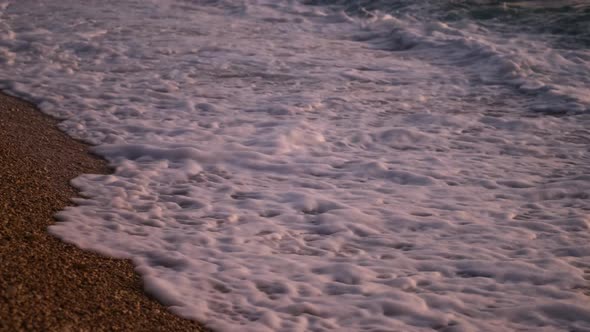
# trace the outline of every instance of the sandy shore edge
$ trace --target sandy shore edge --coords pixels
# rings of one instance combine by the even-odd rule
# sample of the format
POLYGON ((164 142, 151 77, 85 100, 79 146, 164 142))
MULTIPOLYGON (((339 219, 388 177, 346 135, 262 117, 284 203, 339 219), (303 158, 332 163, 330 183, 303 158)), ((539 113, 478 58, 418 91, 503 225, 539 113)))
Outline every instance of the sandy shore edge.
POLYGON ((71 138, 56 128, 58 121, 38 111, 33 105, 0 92, 0 331, 209 331, 199 324, 173 315, 163 306, 144 294, 141 280, 130 261, 103 257, 94 253, 83 251, 48 234, 47 227, 55 222, 53 215, 71 203, 70 198, 76 197, 76 190, 69 185, 70 180, 83 173, 105 174, 109 172, 106 162, 88 153, 88 146, 71 138))

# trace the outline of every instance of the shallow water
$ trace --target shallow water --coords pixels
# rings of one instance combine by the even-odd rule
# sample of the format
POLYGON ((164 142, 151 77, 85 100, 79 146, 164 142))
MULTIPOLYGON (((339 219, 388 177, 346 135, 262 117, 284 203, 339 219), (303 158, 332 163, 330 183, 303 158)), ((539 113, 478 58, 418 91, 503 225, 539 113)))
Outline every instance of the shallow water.
POLYGON ((484 19, 437 19, 442 14, 420 2, 392 11, 368 9, 360 16, 337 4, 310 5, 292 1, 137 1, 60 1, 0 1, 0 68, 2 88, 38 103, 44 111, 66 120, 60 126, 71 135, 98 144, 95 150, 117 167, 113 175, 84 175, 72 181, 86 196, 58 216, 64 221, 50 228, 54 235, 85 248, 134 259, 149 291, 177 313, 228 331, 429 330, 466 331, 590 329, 587 281, 590 269, 588 129, 588 50, 582 47, 561 49, 542 33, 496 28, 484 19))

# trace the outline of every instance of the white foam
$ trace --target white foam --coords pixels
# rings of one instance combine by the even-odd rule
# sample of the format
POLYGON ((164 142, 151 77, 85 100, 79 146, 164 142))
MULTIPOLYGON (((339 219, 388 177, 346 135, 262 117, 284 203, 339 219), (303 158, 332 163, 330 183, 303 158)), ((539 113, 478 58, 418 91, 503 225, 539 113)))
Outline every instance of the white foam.
MULTIPOLYGON (((393 20, 360 21, 322 7, 307 7, 293 1, 125 1, 83 3, 76 1, 4 1, 0 9, 1 87, 38 103, 43 110, 66 120, 60 126, 71 135, 98 144, 95 149, 116 167, 113 175, 82 175, 71 182, 84 193, 78 204, 57 214, 62 221, 49 229, 63 240, 107 254, 133 259, 148 291, 179 315, 196 319, 224 331, 419 331, 429 329, 467 331, 589 329, 587 287, 589 254, 587 116, 548 117, 526 111, 537 100, 500 83, 523 65, 486 56, 466 66, 452 64, 454 50, 465 56, 464 46, 475 43, 490 51, 490 40, 471 41, 465 36, 436 53, 436 40, 451 39, 456 29, 432 23, 430 45, 427 32, 412 28, 412 18, 399 18, 393 23, 415 33, 399 39, 407 51, 375 50, 376 38, 350 39, 368 32, 378 37, 393 20), (472 79, 477 70, 499 82, 472 79), (503 62, 507 66, 504 74, 496 72, 503 62)), ((530 80, 525 89, 536 89, 530 80)))
POLYGON ((497 34, 479 25, 462 23, 451 26, 441 22, 426 21, 422 18, 407 16, 401 19, 386 15, 377 15, 365 25, 365 29, 352 35, 355 40, 369 41, 378 48, 397 52, 401 51, 414 50, 413 54, 440 66, 456 66, 468 73, 466 78, 475 83, 493 85, 507 85, 515 88, 526 94, 534 96, 526 105, 534 110, 549 113, 576 113, 590 110, 590 81, 587 74, 590 66, 590 53, 587 49, 573 50, 558 49, 551 47, 551 41, 546 34, 537 36, 516 31, 511 33, 497 34))

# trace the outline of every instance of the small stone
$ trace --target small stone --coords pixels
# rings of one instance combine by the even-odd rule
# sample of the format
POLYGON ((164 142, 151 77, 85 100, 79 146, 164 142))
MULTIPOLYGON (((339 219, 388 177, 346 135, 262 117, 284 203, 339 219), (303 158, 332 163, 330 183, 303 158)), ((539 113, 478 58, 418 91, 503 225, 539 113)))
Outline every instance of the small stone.
POLYGON ((20 286, 9 286, 6 290, 6 297, 11 298, 13 298, 17 296, 19 291, 20 286))

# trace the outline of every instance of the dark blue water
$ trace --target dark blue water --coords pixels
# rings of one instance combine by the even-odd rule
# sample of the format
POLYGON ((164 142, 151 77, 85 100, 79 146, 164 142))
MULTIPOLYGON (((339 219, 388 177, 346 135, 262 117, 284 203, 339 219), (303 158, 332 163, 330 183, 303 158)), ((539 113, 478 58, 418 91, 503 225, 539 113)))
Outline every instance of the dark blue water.
POLYGON ((425 19, 435 19, 447 23, 469 20, 485 27, 499 31, 511 31, 515 29, 519 31, 544 35, 555 43, 556 47, 571 48, 590 48, 590 1, 514 1, 478 0, 448 0, 444 1, 410 0, 306 0, 305 4, 340 6, 350 15, 368 16, 378 11, 395 15, 410 15, 425 19))

